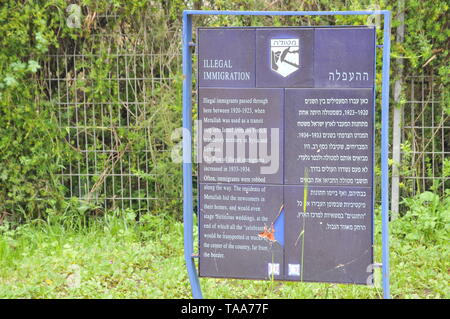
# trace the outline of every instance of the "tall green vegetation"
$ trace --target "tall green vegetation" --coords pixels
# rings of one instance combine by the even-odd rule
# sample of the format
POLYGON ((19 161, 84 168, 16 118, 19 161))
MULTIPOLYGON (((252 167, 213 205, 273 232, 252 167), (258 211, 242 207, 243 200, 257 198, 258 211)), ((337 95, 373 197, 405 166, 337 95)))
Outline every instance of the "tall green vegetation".
MULTIPOLYGON (((57 180, 56 173, 58 169, 69 155, 57 127, 50 101, 46 98, 41 62, 45 58, 50 46, 58 46, 58 36, 55 32, 56 26, 63 23, 63 17, 44 1, 10 1, 0 3, 0 172, 0 220, 6 217, 21 219, 42 216, 48 207, 57 207, 62 197, 63 188, 57 180)), ((65 2, 60 1, 60 6, 65 2)))
MULTIPOLYGON (((181 209, 181 172, 179 164, 171 163, 169 150, 179 141, 170 139, 173 129, 180 126, 181 103, 180 98, 181 71, 180 50, 181 15, 183 9, 252 10, 332 10, 389 9, 393 11, 393 33, 397 25, 397 0, 342 0, 266 1, 262 0, 170 1, 128 1, 84 0, 76 2, 81 10, 79 27, 68 27, 67 20, 74 11, 67 11, 70 1, 58 0, 5 0, 0 3, 0 220, 5 218, 20 220, 43 218, 56 214, 96 214, 116 206, 101 198, 114 187, 106 177, 116 169, 114 164, 131 154, 129 160, 123 161, 126 169, 153 185, 152 191, 159 199, 141 208, 142 212, 167 213, 178 216, 181 209), (84 159, 75 142, 67 138, 71 132, 60 123, 70 123, 75 116, 72 110, 58 115, 59 103, 62 98, 69 101, 83 100, 88 105, 106 103, 116 109, 101 128, 97 128, 82 142, 89 142, 91 150, 113 147, 115 155, 95 157, 99 171, 97 175, 77 186, 81 191, 74 200, 63 200, 70 194, 69 185, 59 174, 73 163, 81 163, 81 172, 87 173, 84 159), (135 124, 124 129, 119 126, 125 120, 123 99, 141 101, 148 107, 131 109, 135 124), (128 54, 136 52, 155 53, 154 58, 141 57, 136 70, 126 67, 131 60, 117 58, 117 54, 128 54), (146 78, 171 79, 151 82, 138 80, 133 86, 129 84, 118 85, 107 79, 126 76, 138 78, 144 74, 146 78), (101 141, 93 135, 114 136, 101 141), (142 161, 150 163, 147 171, 142 170, 142 161), (65 54, 70 57, 63 61, 57 57, 65 54), (75 55, 84 56, 81 60, 76 60, 75 55), (60 78, 59 82, 46 79, 60 78), (148 156, 142 155, 145 148, 148 156)), ((450 115, 449 72, 449 6, 446 0, 406 1, 405 40, 402 44, 393 44, 392 58, 404 58, 408 73, 436 74, 442 102, 450 115)), ((366 24, 368 17, 241 17, 196 17, 195 26, 242 25, 305 25, 366 24)), ((95 113, 85 125, 98 126, 102 114, 95 113)), ((133 188, 129 196, 139 196, 133 188)), ((134 204, 129 204, 133 210, 140 209, 134 204)))

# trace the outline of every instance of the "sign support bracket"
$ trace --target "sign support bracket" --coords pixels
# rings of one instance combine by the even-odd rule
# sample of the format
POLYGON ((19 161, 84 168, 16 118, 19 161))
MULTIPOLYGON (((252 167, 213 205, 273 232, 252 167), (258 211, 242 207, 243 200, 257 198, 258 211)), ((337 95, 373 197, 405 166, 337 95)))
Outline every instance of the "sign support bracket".
POLYGON ((389 176, 388 158, 389 138, 389 95, 390 59, 391 12, 387 10, 337 11, 229 11, 207 10, 184 10, 182 17, 182 54, 183 76, 182 112, 183 124, 183 210, 184 232, 184 255, 193 297, 196 299, 203 298, 195 261, 199 257, 194 255, 193 228, 193 195, 192 172, 192 54, 190 48, 196 45, 192 41, 192 15, 236 15, 259 16, 309 16, 342 15, 380 15, 384 16, 383 44, 376 47, 383 48, 382 68, 381 135, 381 196, 382 234, 382 275, 383 295, 385 299, 390 299, 390 288, 389 281, 390 277, 389 260, 389 176))

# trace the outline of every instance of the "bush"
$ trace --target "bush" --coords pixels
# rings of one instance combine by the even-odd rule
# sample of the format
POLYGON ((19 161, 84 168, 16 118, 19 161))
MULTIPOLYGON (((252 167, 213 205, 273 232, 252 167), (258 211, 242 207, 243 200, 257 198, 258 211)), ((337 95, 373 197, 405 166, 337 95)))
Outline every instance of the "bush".
POLYGON ((404 216, 392 222, 393 234, 399 238, 406 241, 419 243, 427 246, 442 243, 447 243, 449 237, 450 223, 450 190, 446 190, 446 193, 443 199, 434 193, 429 191, 424 192, 412 198, 404 199, 403 203, 407 206, 408 210, 404 216))
POLYGON ((11 0, 0 3, 0 77, 0 219, 7 217, 21 220, 42 217, 48 207, 59 208, 65 190, 58 180, 57 175, 68 156, 70 151, 63 142, 62 135, 56 123, 52 105, 45 96, 44 91, 46 85, 43 79, 41 61, 46 58, 49 47, 58 43, 53 28, 61 21, 58 12, 49 8, 50 1, 16 1, 11 0))

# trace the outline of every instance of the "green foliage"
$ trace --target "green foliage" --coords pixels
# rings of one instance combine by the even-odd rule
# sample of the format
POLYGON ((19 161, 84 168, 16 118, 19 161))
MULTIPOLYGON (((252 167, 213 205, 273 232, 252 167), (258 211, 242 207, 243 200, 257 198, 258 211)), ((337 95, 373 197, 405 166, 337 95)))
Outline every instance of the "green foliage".
MULTIPOLYGON (((180 141, 171 139, 173 130, 181 126, 181 60, 176 54, 180 51, 181 12, 185 9, 233 10, 330 10, 389 9, 393 12, 393 40, 398 21, 397 10, 398 0, 332 0, 278 1, 256 0, 213 1, 193 0, 159 1, 85 0, 79 1, 81 28, 72 28, 67 25, 67 18, 79 9, 67 9, 70 2, 63 0, 5 0, 0 3, 0 124, 0 218, 5 215, 19 220, 67 215, 70 221, 80 215, 98 215, 118 207, 104 199, 119 192, 120 183, 113 184, 105 177, 112 173, 119 173, 115 164, 121 162, 123 170, 131 172, 152 186, 149 191, 158 199, 143 207, 133 204, 128 207, 138 212, 138 218, 147 210, 157 214, 166 213, 181 217, 181 165, 171 162, 170 151, 180 141), (67 138, 75 133, 73 128, 61 128, 58 122, 71 124, 81 109, 71 108, 58 115, 58 101, 81 101, 86 102, 87 112, 94 115, 86 120, 86 129, 96 127, 84 136, 89 151, 111 150, 115 152, 113 157, 101 152, 95 157, 81 153, 76 140, 67 138), (67 188, 68 184, 60 175, 73 165, 80 166, 80 174, 87 174, 94 160, 99 171, 95 176, 73 181, 72 189, 81 189, 77 199, 63 201, 72 191, 67 188), (116 56, 136 52, 147 52, 159 54, 174 53, 163 58, 141 58, 136 70, 130 68, 131 59, 116 56), (110 81, 123 77, 136 78, 170 78, 170 81, 110 81), (124 101, 145 101, 144 109, 127 105, 124 101), (123 124, 130 119, 123 114, 134 114, 134 124, 124 129, 123 124), (102 103, 109 105, 102 115, 96 107, 102 103), (71 58, 72 53, 83 56, 83 59, 71 58), (45 79, 60 78, 57 83, 45 79), (140 163, 149 163, 145 170, 140 163), (101 141, 97 136, 109 136, 101 141), (66 54, 65 60, 56 56, 66 54)), ((448 4, 445 0, 429 1, 407 0, 405 10, 405 40, 403 44, 393 43, 392 57, 405 59, 407 72, 437 74, 444 105, 449 106, 448 81, 449 77, 448 54, 449 49, 448 4)), ((353 25, 383 22, 367 16, 282 17, 254 16, 204 16, 195 18, 195 26, 245 26, 353 25)), ((143 195, 131 186, 130 197, 139 197, 143 195)), ((377 54, 377 66, 381 67, 381 54, 377 54)), ((383 32, 380 27, 376 34, 380 40, 383 32)), ((411 169, 407 161, 401 164, 406 169, 411 169)), ((377 89, 380 90, 381 79, 377 77, 377 89)))
POLYGON ((395 235, 405 241, 419 243, 425 246, 429 246, 437 244, 446 244, 450 234, 450 190, 446 190, 445 198, 442 199, 435 193, 428 191, 422 193, 412 198, 407 198, 403 200, 407 208, 406 214, 393 222, 395 225, 394 231, 395 235))
MULTIPOLYGON (((152 207, 143 207, 156 211, 180 211, 180 187, 181 177, 179 165, 171 162, 169 152, 162 152, 174 144, 170 139, 172 130, 180 126, 180 77, 171 88, 167 83, 137 83, 138 89, 130 82, 111 81, 110 78, 145 77, 150 73, 156 78, 167 78, 178 72, 179 61, 143 60, 135 74, 125 74, 131 59, 115 59, 111 52, 126 53, 131 45, 133 50, 147 50, 142 41, 142 21, 146 21, 149 35, 148 39, 155 51, 164 52, 178 43, 166 41, 173 25, 179 26, 179 15, 182 2, 159 4, 146 1, 83 1, 79 3, 81 11, 74 7, 67 11, 69 2, 63 0, 10 1, 0 3, 0 124, 0 221, 5 217, 18 220, 41 218, 57 219, 58 215, 64 215, 67 220, 75 220, 82 216, 102 214, 107 207, 99 207, 103 197, 121 192, 119 182, 113 187, 103 176, 116 172, 119 160, 123 170, 132 172, 155 187, 149 190, 159 198, 152 207), (73 140, 74 130, 60 125, 67 122, 69 127, 74 118, 79 116, 81 109, 67 108, 67 112, 60 112, 60 100, 74 101, 83 96, 89 108, 100 103, 111 105, 108 116, 99 112, 85 123, 86 127, 99 127, 85 136, 90 151, 113 149, 118 155, 113 157, 102 154, 97 158, 89 157, 85 162, 77 140, 73 140), (59 175, 73 165, 78 165, 81 174, 88 173, 94 159, 101 174, 86 180, 77 179, 71 187, 59 175), (67 17, 80 11, 81 28, 67 26, 67 17), (83 54, 85 59, 68 58, 64 60, 57 57, 68 52, 83 54), (145 108, 130 107, 121 101, 147 101, 145 108), (82 189, 78 199, 64 200, 75 189, 82 189), (133 114, 136 125, 124 126, 130 119, 124 115, 128 111, 133 114), (98 36, 103 32, 117 35, 112 42, 98 36), (140 164, 150 161, 149 170, 144 173, 140 164), (103 15, 115 15, 116 19, 97 17, 103 15), (48 82, 47 78, 61 78, 58 82, 48 82), (96 136, 112 136, 100 141, 96 136), (174 19, 165 21, 167 13, 174 19), (149 159, 143 149, 151 151, 149 159), (105 183, 108 194, 103 192, 105 183), (66 92, 63 98, 59 92, 66 92)), ((144 196, 133 189, 130 197, 144 196)))
MULTIPOLYGON (((32 222, 13 228, 7 222, 0 226, 0 298, 190 298, 191 294, 183 254, 183 224, 168 216, 156 216, 148 214, 139 221, 135 220, 135 213, 129 210, 124 213, 116 211, 95 219, 88 225, 80 229, 67 223, 64 227, 60 222, 32 222), (72 279, 78 276, 79 282, 72 279)), ((450 298, 450 291, 448 285, 449 251, 445 245, 424 246, 418 241, 405 240, 397 236, 395 231, 399 226, 396 221, 391 228, 394 233, 391 241, 391 291, 394 298, 450 298)), ((382 289, 362 286, 320 283, 281 282, 201 278, 202 291, 207 298, 382 298, 382 289)), ((380 258, 380 232, 376 231, 375 257, 380 258)), ((381 225, 377 219, 377 229, 381 225)))
POLYGON ((63 189, 58 180, 57 174, 65 158, 70 157, 64 144, 54 118, 53 106, 45 97, 41 61, 46 58, 49 46, 58 43, 52 28, 61 19, 55 12, 47 8, 48 1, 2 1, 0 7, 0 76, 0 216, 8 216, 18 219, 41 217, 47 207, 60 207, 63 189))
POLYGON ((161 216, 157 219, 149 217, 139 222, 134 221, 135 214, 129 210, 125 213, 113 212, 96 220, 81 230, 65 227, 59 223, 29 223, 12 229, 7 223, 0 226, 0 297, 5 298, 16 298, 20 296, 27 298, 166 298, 175 296, 188 297, 189 289, 183 263, 183 254, 179 252, 182 245, 182 224, 161 216), (73 278, 79 277, 78 284, 73 278))

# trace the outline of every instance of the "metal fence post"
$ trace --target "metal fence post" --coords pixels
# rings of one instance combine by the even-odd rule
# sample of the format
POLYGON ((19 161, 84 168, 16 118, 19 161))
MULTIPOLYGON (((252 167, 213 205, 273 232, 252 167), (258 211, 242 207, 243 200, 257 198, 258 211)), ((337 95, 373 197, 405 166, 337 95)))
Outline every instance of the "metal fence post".
POLYGON ((382 81, 382 111, 381 154, 382 188, 381 186, 382 212, 382 264, 383 288, 384 298, 390 298, 389 273, 389 190, 388 158, 389 144, 389 88, 390 66, 390 34, 391 30, 390 21, 391 18, 390 11, 384 11, 384 25, 383 48, 382 81))
POLYGON ((183 103, 183 193, 184 197, 183 206, 184 236, 184 254, 193 296, 195 298, 202 298, 202 293, 193 256, 193 214, 192 169, 192 110, 191 106, 192 100, 192 62, 189 44, 192 40, 192 19, 190 15, 183 11, 183 103))
MULTIPOLYGON (((401 142, 401 122, 403 107, 400 102, 403 78, 403 59, 399 57, 396 61, 396 70, 397 72, 394 87, 394 101, 395 105, 393 109, 393 121, 392 128, 393 132, 392 143, 392 160, 393 158, 392 173, 391 198, 391 218, 396 219, 399 215, 399 191, 400 193, 399 185, 400 177, 399 170, 399 166, 401 158, 401 150, 400 146, 401 142)), ((404 0, 400 0, 398 10, 398 19, 400 23, 396 30, 396 43, 402 43, 404 38, 404 0)))

